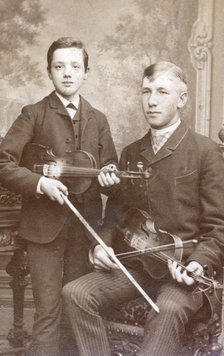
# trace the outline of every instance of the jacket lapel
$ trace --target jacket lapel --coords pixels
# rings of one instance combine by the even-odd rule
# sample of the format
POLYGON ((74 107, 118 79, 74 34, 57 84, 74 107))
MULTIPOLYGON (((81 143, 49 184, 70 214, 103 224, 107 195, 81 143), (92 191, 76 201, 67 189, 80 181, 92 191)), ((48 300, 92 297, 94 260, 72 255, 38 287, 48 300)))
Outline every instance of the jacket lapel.
POLYGON ((50 107, 55 110, 55 113, 61 115, 65 116, 69 116, 67 111, 66 109, 59 98, 54 91, 49 96, 50 107))
POLYGON ((152 148, 151 141, 151 130, 149 130, 149 131, 142 139, 141 145, 140 148, 140 155, 149 163, 151 163, 153 160, 155 156, 155 155, 152 148))
POLYGON ((94 109, 93 108, 84 98, 80 96, 80 101, 81 125, 81 138, 82 140, 83 136, 87 123, 93 116, 94 109))
POLYGON ((188 128, 186 127, 185 123, 181 121, 181 123, 164 145, 157 153, 156 155, 154 154, 151 143, 151 130, 149 130, 148 134, 144 137, 142 141, 140 153, 148 162, 151 165, 170 156, 176 149, 183 139, 187 133, 188 132, 188 128))
MULTIPOLYGON (((83 134, 85 130, 87 123, 93 116, 94 110, 92 106, 82 97, 80 95, 80 103, 81 127, 81 142, 82 140, 83 134)), ((70 118, 66 109, 56 94, 54 90, 49 96, 49 99, 50 107, 55 110, 55 114, 59 114, 65 118, 69 117, 70 118)))

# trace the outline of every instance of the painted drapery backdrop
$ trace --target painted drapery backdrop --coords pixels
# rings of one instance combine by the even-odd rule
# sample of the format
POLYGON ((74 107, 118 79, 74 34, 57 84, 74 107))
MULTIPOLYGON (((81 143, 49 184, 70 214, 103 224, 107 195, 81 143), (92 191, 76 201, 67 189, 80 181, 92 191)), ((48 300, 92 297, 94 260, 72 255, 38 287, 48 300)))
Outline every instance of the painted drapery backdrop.
POLYGON ((4 135, 21 110, 22 106, 39 100, 53 90, 52 84, 48 78, 46 68, 46 54, 49 46, 57 37, 70 36, 82 40, 86 45, 90 58, 90 70, 88 78, 82 91, 83 96, 107 115, 118 152, 119 153, 124 146, 142 136, 148 128, 143 115, 141 105, 141 78, 144 67, 156 61, 165 60, 174 62, 186 71, 190 95, 188 103, 183 112, 183 117, 194 128, 195 100, 195 90, 196 82, 195 71, 191 63, 188 45, 192 27, 197 18, 198 0, 122 0, 93 0, 64 0, 63 2, 55 0, 0 0, 0 83, 0 134, 4 135))

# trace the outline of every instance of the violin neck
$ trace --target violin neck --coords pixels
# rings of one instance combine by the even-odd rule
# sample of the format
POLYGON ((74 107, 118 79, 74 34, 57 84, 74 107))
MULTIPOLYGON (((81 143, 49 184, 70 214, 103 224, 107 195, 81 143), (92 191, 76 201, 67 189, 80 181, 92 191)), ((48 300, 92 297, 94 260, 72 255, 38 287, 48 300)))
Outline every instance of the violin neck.
POLYGON ((173 258, 172 258, 165 254, 161 252, 160 252, 152 255, 152 257, 159 261, 167 264, 167 263, 169 259, 174 262, 177 262, 183 271, 186 271, 189 276, 196 282, 203 284, 209 287, 217 286, 215 287, 218 288, 223 288, 223 285, 222 285, 218 282, 211 279, 203 275, 199 275, 194 272, 191 272, 187 270, 186 266, 181 263, 182 262, 177 261, 173 258))
MULTIPOLYGON (((41 174, 47 177, 55 178, 64 177, 96 177, 101 171, 100 169, 94 168, 79 167, 66 165, 60 166, 60 164, 55 165, 53 164, 35 164, 33 167, 33 172, 41 174)), ((138 179, 144 177, 144 173, 140 172, 124 171, 114 171, 115 175, 121 178, 138 179)))
POLYGON ((38 164, 34 165, 33 170, 36 173, 38 173, 43 175, 47 177, 55 178, 64 177, 95 177, 99 174, 100 170, 95 168, 76 167, 70 166, 64 166, 60 167, 60 165, 54 166, 56 165, 47 165, 49 164, 37 165, 38 164))

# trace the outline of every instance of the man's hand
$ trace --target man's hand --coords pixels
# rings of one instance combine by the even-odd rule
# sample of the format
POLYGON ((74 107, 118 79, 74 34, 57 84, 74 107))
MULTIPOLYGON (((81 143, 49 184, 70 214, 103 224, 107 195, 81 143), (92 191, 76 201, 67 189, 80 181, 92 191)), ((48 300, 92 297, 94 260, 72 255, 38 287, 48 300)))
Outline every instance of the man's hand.
MULTIPOLYGON (((119 267, 113 262, 112 261, 110 257, 107 253, 102 247, 101 245, 97 245, 94 250, 93 252, 92 259, 93 264, 95 269, 102 269, 107 270, 114 269, 118 269, 119 267)), ((114 254, 113 248, 109 247, 107 248, 114 254)))
POLYGON ((64 200, 61 195, 61 193, 62 193, 67 196, 68 194, 68 190, 66 186, 62 183, 59 181, 55 179, 44 177, 42 177, 40 185, 40 189, 42 193, 46 194, 51 200, 56 201, 60 204, 62 205, 64 204, 64 200))
POLYGON ((182 271, 181 272, 181 267, 180 265, 179 267, 177 262, 172 262, 170 259, 168 262, 168 267, 173 279, 180 283, 184 283, 189 286, 193 284, 196 281, 191 277, 189 276, 187 272, 192 272, 197 275, 203 275, 203 268, 198 262, 194 261, 191 262, 187 265, 186 270, 182 271))

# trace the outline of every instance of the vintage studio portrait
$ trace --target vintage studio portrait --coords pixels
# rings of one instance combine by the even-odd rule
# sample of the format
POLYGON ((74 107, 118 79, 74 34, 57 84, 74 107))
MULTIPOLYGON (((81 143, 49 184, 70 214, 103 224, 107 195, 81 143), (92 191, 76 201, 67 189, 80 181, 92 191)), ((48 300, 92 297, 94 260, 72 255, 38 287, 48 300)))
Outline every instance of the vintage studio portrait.
POLYGON ((224 356, 224 109, 224 0, 0 0, 0 356, 224 356))

